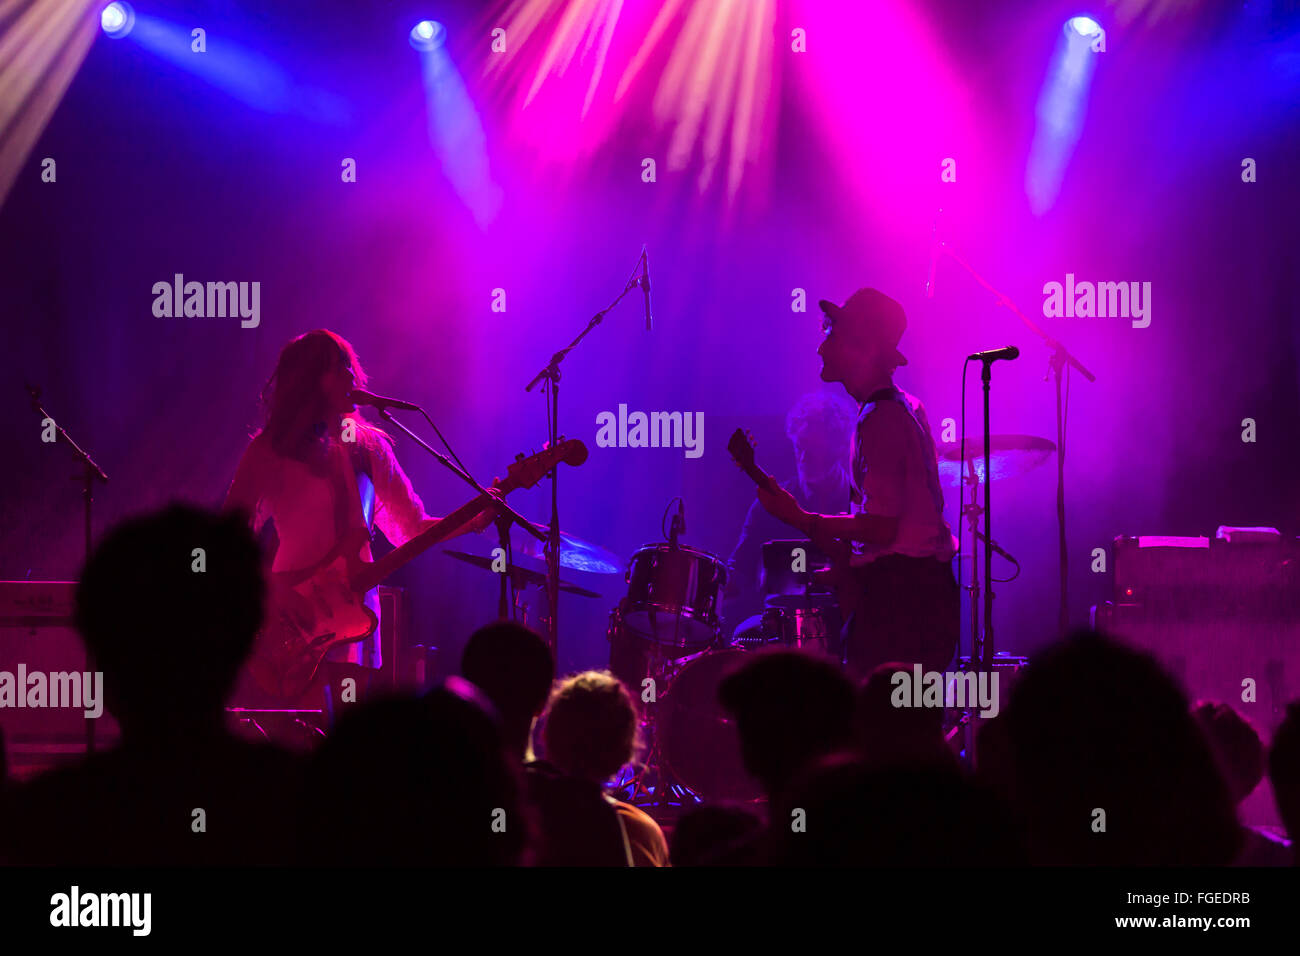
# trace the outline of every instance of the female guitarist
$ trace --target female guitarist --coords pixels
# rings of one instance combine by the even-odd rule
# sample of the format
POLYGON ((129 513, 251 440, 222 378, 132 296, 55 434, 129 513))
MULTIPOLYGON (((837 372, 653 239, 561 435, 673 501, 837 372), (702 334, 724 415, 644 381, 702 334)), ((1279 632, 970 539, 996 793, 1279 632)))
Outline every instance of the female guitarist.
MULTIPOLYGON (((264 427, 253 436, 239 463, 224 506, 245 511, 257 532, 270 520, 275 540, 268 599, 270 607, 285 606, 296 598, 277 582, 280 573, 312 568, 349 536, 361 543, 361 558, 370 560, 368 540, 372 522, 397 547, 439 521, 427 514, 382 432, 361 420, 350 397, 353 388, 365 386, 366 378, 353 347, 335 332, 319 329, 294 338, 283 349, 262 394, 266 415, 264 427)), ((358 698, 381 663, 378 629, 365 639, 336 646, 327 653, 311 689, 297 701, 280 701, 308 706, 324 705, 334 714, 344 678, 353 678, 358 698)), ((490 507, 448 536, 484 530, 495 516, 490 507)), ((367 593, 365 604, 378 615, 376 591, 367 593)), ((241 682, 241 699, 249 699, 250 681, 241 682)))

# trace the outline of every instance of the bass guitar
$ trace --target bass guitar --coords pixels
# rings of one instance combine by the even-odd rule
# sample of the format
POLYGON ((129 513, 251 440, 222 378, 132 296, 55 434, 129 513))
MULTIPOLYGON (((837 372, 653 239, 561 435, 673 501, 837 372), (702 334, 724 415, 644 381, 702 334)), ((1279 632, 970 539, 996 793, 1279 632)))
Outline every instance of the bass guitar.
MULTIPOLYGON (((404 564, 446 538, 490 506, 491 496, 480 494, 418 535, 376 561, 365 560, 360 553, 370 537, 364 528, 344 537, 321 561, 305 569, 270 574, 267 612, 247 666, 260 688, 285 700, 296 700, 308 689, 324 657, 334 647, 370 638, 379 624, 374 612, 364 603, 366 594, 404 564)), ((580 440, 568 439, 525 458, 522 454, 509 464, 506 478, 494 487, 499 496, 532 486, 561 463, 576 467, 586 461, 589 452, 580 440)))

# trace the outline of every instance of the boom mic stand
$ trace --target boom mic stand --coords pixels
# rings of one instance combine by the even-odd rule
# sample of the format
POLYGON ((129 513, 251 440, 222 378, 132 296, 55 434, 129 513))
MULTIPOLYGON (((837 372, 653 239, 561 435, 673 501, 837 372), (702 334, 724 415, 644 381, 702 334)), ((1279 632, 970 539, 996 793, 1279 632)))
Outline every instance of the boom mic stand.
MULTIPOLYGON (((65 443, 81 466, 81 473, 71 477, 82 482, 82 494, 84 505, 84 552, 87 563, 91 555, 93 488, 94 482, 108 483, 109 478, 88 453, 80 447, 40 404, 40 387, 26 383, 25 387, 30 397, 32 410, 39 416, 42 423, 49 421, 55 427, 56 443, 65 443)), ((93 753, 95 748, 95 727, 93 719, 85 718, 85 743, 87 753, 93 753)), ((94 672, 94 660, 88 648, 86 654, 86 667, 88 671, 94 672)))
MULTIPOLYGON (((445 467, 472 487, 481 495, 488 496, 490 505, 497 510, 496 524, 503 549, 509 556, 509 528, 511 523, 517 523, 538 540, 547 539, 542 531, 503 500, 490 496, 488 491, 469 472, 450 460, 424 441, 410 429, 392 417, 388 409, 380 407, 377 412, 386 422, 396 427, 445 467)), ((504 619, 509 616, 506 611, 507 604, 505 591, 507 574, 502 574, 498 606, 499 616, 504 619)))
MULTIPOLYGON (((1054 339, 1021 311, 1010 298, 995 288, 946 242, 940 240, 936 247, 955 261, 995 298, 995 304, 1005 307, 1020 319, 1028 328, 1042 339, 1050 351, 1049 373, 1055 376, 1057 433, 1056 452, 1058 469, 1057 503, 1059 568, 1059 591, 1058 624, 1059 636, 1064 637, 1068 629, 1068 554, 1066 532, 1064 463, 1065 459, 1066 411, 1062 396, 1062 376, 1067 366, 1075 368, 1090 382, 1096 382, 1096 377, 1074 357, 1062 343, 1054 339)), ((985 383, 985 507, 988 508, 988 427, 987 412, 989 363, 984 364, 985 383)), ((985 592, 986 636, 984 651, 990 664, 993 656, 990 624, 986 617, 991 614, 991 592, 985 592)), ((987 510, 985 520, 985 536, 991 539, 987 510)), ((986 577, 991 566, 986 543, 986 577)))
MULTIPOLYGON (((563 361, 624 297, 640 284, 638 274, 642 269, 647 254, 643 248, 632 274, 624 288, 609 306, 595 314, 572 342, 553 354, 548 364, 531 379, 524 389, 530 393, 541 381, 546 383, 548 441, 554 446, 559 440, 559 384, 561 376, 560 366, 563 361)), ((560 570, 560 523, 558 503, 558 478, 559 470, 558 465, 550 474, 552 512, 547 547, 548 640, 554 659, 559 667, 558 640, 558 617, 560 570)))

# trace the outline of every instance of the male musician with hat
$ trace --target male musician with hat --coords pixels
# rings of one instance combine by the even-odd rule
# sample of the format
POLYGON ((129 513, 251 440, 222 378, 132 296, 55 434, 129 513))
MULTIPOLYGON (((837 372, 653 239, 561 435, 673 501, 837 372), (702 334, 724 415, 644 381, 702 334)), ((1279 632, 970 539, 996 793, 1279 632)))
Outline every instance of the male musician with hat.
POLYGON ((759 489, 758 499, 768 512, 805 534, 826 551, 839 554, 841 595, 851 594, 845 628, 846 662, 853 675, 864 676, 881 662, 921 663, 925 670, 944 670, 956 650, 961 604, 951 563, 957 544, 945 519, 934 441, 921 401, 894 385, 893 372, 908 361, 897 348, 907 325, 902 305, 875 289, 860 288, 841 306, 821 299, 824 338, 818 349, 824 382, 840 382, 860 407, 850 453, 852 480, 848 514, 817 514, 803 510, 788 491, 759 489))

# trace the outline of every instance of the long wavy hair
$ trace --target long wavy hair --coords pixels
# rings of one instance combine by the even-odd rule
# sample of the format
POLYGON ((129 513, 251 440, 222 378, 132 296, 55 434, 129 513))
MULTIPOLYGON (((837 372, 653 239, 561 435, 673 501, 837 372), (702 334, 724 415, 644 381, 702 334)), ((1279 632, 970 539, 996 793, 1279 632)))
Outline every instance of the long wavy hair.
POLYGON ((270 440, 272 449, 278 454, 304 461, 316 458, 329 447, 329 410, 327 397, 321 387, 322 378, 342 359, 351 365, 357 387, 365 387, 367 377, 351 344, 338 334, 326 329, 316 329, 291 340, 281 351, 276 367, 262 390, 261 397, 265 412, 264 432, 270 440))

